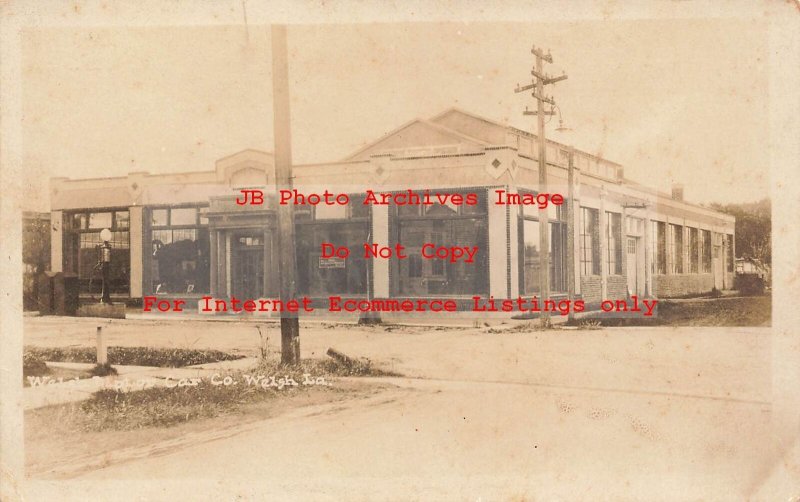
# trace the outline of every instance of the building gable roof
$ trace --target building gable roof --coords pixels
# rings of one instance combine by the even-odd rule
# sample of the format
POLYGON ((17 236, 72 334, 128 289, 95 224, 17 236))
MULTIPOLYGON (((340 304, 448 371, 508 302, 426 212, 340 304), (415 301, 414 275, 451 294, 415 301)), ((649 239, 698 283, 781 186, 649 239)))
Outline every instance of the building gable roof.
POLYGON ((215 164, 216 180, 221 183, 235 183, 234 178, 252 178, 263 177, 272 173, 274 169, 274 155, 269 152, 253 149, 245 149, 217 160, 215 164))
POLYGON ((439 146, 465 145, 478 147, 490 144, 482 140, 433 122, 418 118, 410 121, 391 131, 377 140, 366 145, 342 160, 364 160, 373 155, 393 150, 398 150, 439 146))
POLYGON ((495 145, 506 144, 507 140, 506 137, 507 133, 515 129, 509 126, 465 111, 457 108, 453 107, 431 118, 430 121, 451 130, 477 138, 489 144, 495 145))

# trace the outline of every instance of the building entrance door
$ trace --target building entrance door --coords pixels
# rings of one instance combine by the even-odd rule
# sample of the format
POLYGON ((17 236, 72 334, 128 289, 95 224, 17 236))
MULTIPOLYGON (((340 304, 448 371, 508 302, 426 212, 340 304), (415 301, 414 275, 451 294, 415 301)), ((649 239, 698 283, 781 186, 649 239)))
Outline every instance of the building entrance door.
POLYGON ((264 273, 264 239, 262 233, 253 233, 249 234, 239 234, 233 240, 232 245, 231 276, 232 295, 239 299, 256 299, 263 296, 264 273))
POLYGON ((723 270, 722 247, 719 245, 713 245, 713 263, 714 287, 718 290, 723 290, 723 270))
POLYGON ((638 239, 635 237, 628 237, 627 242, 626 271, 628 291, 630 295, 639 294, 638 266, 638 255, 637 251, 638 247, 638 239))

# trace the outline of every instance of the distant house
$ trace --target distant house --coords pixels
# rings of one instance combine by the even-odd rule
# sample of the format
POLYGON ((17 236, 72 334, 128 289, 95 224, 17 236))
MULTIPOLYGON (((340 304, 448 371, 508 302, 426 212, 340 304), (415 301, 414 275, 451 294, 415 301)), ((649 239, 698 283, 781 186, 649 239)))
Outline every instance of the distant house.
POLYGON ((742 258, 736 258, 735 262, 735 271, 737 275, 753 275, 763 279, 766 283, 770 282, 771 273, 770 266, 757 259, 748 257, 744 257, 742 258))
MULTIPOLYGON (((332 191, 351 194, 349 206, 296 206, 297 292, 315 298, 334 294, 353 297, 474 297, 516 298, 536 296, 540 290, 540 211, 535 207, 495 204, 496 190, 520 194, 538 193, 538 149, 535 135, 455 108, 431 118, 411 121, 337 162, 294 166, 294 187, 302 192, 332 191), (453 263, 411 258, 404 260, 367 260, 357 251, 345 260, 321 259, 320 247, 324 241, 360 250, 365 242, 405 245, 413 256, 424 242, 479 246, 475 263, 453 263), (461 206, 440 203, 429 206, 361 205, 366 189, 385 191, 426 190, 441 193, 478 194, 477 205, 461 206)), ((277 295, 276 201, 271 197, 264 206, 241 206, 234 203, 242 187, 274 191, 274 156, 264 151, 246 150, 218 160, 214 169, 168 174, 133 172, 124 177, 100 179, 53 178, 51 185, 52 269, 76 272, 86 286, 93 272, 100 229, 112 230, 112 289, 118 297, 137 298, 152 294, 183 297, 269 297, 277 295)), ((549 206, 547 262, 551 297, 564 296, 570 288, 589 303, 631 295, 669 297, 733 287, 734 217, 684 201, 680 186, 665 194, 626 179, 621 165, 582 151, 575 151, 572 186, 569 182, 568 146, 549 140, 547 148, 548 192, 564 194, 565 206, 549 206)))

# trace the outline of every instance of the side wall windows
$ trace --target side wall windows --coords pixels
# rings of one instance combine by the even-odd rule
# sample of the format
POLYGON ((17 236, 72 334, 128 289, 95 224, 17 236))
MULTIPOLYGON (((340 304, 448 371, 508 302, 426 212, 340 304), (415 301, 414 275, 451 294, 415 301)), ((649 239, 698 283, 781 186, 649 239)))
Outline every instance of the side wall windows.
POLYGON ((712 247, 711 232, 707 230, 701 230, 701 257, 702 255, 701 264, 701 273, 711 273, 712 267, 712 247))
POLYGON ((671 268, 670 272, 673 274, 683 274, 684 270, 683 249, 684 249, 683 226, 679 225, 671 224, 669 225, 670 237, 670 258, 671 268))
POLYGON ((611 275, 622 275, 622 236, 621 213, 606 212, 606 225, 607 251, 608 273, 611 275))
POLYGON ((580 232, 580 255, 581 271, 584 276, 600 274, 599 222, 599 213, 597 209, 581 207, 580 232))
POLYGON ((653 255, 652 260, 652 271, 654 274, 663 275, 667 273, 667 262, 666 258, 667 254, 666 224, 663 222, 653 221, 651 234, 652 242, 652 251, 653 255))
POLYGON ((699 246, 700 246, 698 232, 698 228, 689 228, 689 273, 699 273, 699 255, 700 251, 699 246))

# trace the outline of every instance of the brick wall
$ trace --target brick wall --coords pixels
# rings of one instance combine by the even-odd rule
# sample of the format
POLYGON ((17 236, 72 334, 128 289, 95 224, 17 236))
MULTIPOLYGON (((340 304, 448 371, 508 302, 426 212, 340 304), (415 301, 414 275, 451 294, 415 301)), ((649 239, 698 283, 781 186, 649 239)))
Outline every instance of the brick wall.
POLYGON ((627 299, 627 280, 626 276, 615 275, 607 277, 607 292, 606 299, 627 299))
POLYGON ((581 277, 581 296, 588 306, 595 307, 603 300, 608 299, 627 299, 627 280, 625 275, 620 276, 616 275, 607 277, 606 297, 602 298, 601 277, 598 276, 581 277))
POLYGON ((709 292, 714 286, 714 282, 712 274, 678 274, 674 275, 653 275, 653 286, 654 296, 667 298, 691 294, 709 292))
POLYGON ((583 276, 581 279, 581 296, 587 304, 592 303, 598 303, 602 300, 601 295, 601 276, 583 276))

